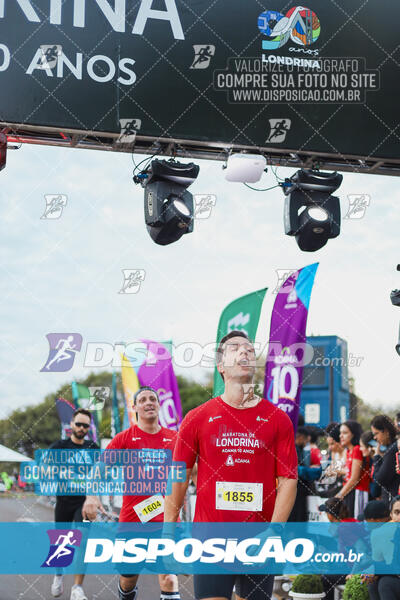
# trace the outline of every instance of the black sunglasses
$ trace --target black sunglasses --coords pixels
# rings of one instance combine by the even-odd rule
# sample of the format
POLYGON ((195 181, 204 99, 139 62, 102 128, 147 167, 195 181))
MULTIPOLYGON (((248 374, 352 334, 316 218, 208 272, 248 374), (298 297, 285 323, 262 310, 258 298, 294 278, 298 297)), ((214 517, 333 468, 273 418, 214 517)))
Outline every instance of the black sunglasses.
POLYGON ((90 426, 90 424, 88 424, 80 422, 76 422, 73 424, 77 427, 82 427, 86 429, 88 429, 90 426))

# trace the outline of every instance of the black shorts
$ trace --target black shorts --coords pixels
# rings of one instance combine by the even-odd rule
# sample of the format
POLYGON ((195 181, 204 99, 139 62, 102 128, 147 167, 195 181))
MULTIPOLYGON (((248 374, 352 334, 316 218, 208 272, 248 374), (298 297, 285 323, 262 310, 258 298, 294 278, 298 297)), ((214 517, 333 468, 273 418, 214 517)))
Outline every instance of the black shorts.
POLYGON ((235 585, 235 593, 241 598, 251 600, 271 600, 274 577, 273 575, 264 575, 260 574, 248 575, 239 575, 235 574, 221 575, 196 574, 194 577, 194 588, 196 600, 208 598, 219 597, 231 599, 233 588, 235 585))
POLYGON ((83 504, 79 504, 69 503, 64 501, 57 498, 56 502, 55 511, 55 522, 63 522, 67 523, 78 522, 82 522, 83 519, 82 514, 82 508, 83 504))

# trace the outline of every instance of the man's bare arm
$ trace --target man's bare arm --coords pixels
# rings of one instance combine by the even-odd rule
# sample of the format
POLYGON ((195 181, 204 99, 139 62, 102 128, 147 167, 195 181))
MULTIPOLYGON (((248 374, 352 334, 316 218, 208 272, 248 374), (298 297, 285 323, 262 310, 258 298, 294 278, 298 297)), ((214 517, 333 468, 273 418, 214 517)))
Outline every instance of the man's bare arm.
POLYGON ((278 483, 277 494, 273 514, 271 518, 271 522, 286 522, 291 512, 296 498, 297 488, 297 480, 283 477, 278 477, 278 483))
POLYGON ((165 496, 164 515, 164 522, 176 522, 178 518, 180 509, 181 509, 187 489, 191 476, 192 469, 186 469, 186 480, 183 482, 176 482, 172 483, 172 491, 170 495, 165 496))

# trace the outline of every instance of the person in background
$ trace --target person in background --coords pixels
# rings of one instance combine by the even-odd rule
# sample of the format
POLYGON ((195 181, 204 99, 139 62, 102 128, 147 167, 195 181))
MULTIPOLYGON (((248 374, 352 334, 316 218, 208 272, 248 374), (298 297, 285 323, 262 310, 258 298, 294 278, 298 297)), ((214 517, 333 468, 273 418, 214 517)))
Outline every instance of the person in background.
POLYGON ((308 435, 309 442, 311 465, 316 465, 321 466, 322 455, 320 450, 317 444, 319 435, 322 431, 317 428, 313 426, 308 426, 307 428, 309 436, 308 435))
POLYGON ((367 431, 362 434, 360 441, 360 448, 361 446, 361 440, 364 445, 368 447, 371 462, 370 477, 369 500, 379 499, 381 495, 381 489, 379 485, 373 480, 373 473, 374 469, 373 460, 377 443, 374 439, 371 431, 367 431))
MULTIPOLYGON (((95 450, 100 448, 93 441, 85 439, 90 429, 92 415, 90 411, 81 408, 74 411, 71 423, 71 436, 67 439, 54 442, 49 448, 53 450, 71 450, 75 451, 89 449, 95 450)), ((57 495, 55 509, 55 523, 63 523, 82 522, 83 518, 82 513, 82 507, 86 498, 85 496, 69 495, 65 496, 57 495)), ((84 574, 74 574, 74 584, 71 590, 70 600, 88 600, 82 586, 84 578, 84 574)), ((52 583, 51 590, 53 597, 58 597, 62 595, 64 590, 63 579, 63 575, 60 573, 55 575, 52 583)))
POLYGON ((357 515, 363 512, 364 509, 370 498, 369 497, 371 479, 372 457, 371 452, 373 452, 372 447, 368 445, 372 438, 371 432, 364 432, 360 438, 360 449, 363 457, 362 460, 362 468, 361 477, 355 493, 355 505, 357 508, 357 515))
POLYGON ((349 511, 351 517, 354 517, 355 511, 360 512, 355 504, 355 490, 359 485, 362 474, 362 466, 363 456, 359 447, 360 436, 362 432, 361 426, 357 421, 349 420, 341 424, 340 429, 340 442, 342 447, 346 449, 346 473, 344 479, 344 484, 342 488, 335 496, 339 498, 344 499, 349 511))
POLYGON ((376 451, 373 461, 374 469, 373 474, 373 478, 381 487, 381 499, 389 505, 391 501, 398 493, 400 482, 400 475, 396 471, 396 455, 398 451, 396 438, 397 431, 391 419, 386 415, 376 415, 371 422, 371 431, 376 442, 377 442, 376 451), (381 447, 385 445, 385 450, 381 447))
POLYGON ((18 477, 17 482, 19 490, 22 491, 26 489, 27 489, 27 483, 23 481, 22 480, 20 474, 18 474, 18 477))
POLYGON ((300 413, 299 412, 297 425, 298 427, 300 426, 304 426, 305 424, 304 416, 300 413))
POLYGON ((358 521, 364 521, 372 523, 381 523, 388 522, 390 517, 390 512, 389 508, 386 503, 380 500, 373 500, 368 502, 363 512, 358 517, 358 521))
POLYGON ((297 427, 295 442, 298 461, 298 482, 296 499, 291 513, 287 522, 303 522, 308 521, 307 496, 315 494, 314 482, 321 476, 322 470, 320 464, 320 460, 314 455, 314 460, 319 461, 314 464, 311 454, 311 450, 307 449, 309 438, 309 429, 303 426, 297 427))
POLYGON ((18 490, 18 470, 14 468, 13 471, 12 476, 11 476, 13 481, 13 485, 12 489, 14 490, 18 490))
POLYGON ((396 522, 396 523, 400 522, 400 495, 396 495, 393 499, 390 506, 390 512, 391 522, 396 522))
POLYGON ((357 520, 351 517, 349 510, 345 502, 341 499, 337 497, 327 499, 325 503, 319 506, 319 510, 322 512, 326 512, 328 519, 331 523, 344 522, 357 522, 357 520))
MULTIPOLYGON (((399 476, 400 474, 400 434, 398 434, 397 437, 397 450, 398 450, 396 454, 396 472, 399 476)), ((399 484, 398 494, 400 494, 400 486, 399 484)))
MULTIPOLYGON (((157 391, 149 386, 141 386, 134 395, 133 405, 138 422, 116 435, 107 446, 107 451, 114 450, 157 450, 163 453, 168 450, 173 451, 176 439, 176 432, 162 427, 159 422, 160 402, 157 391)), ((126 494, 123 498, 123 504, 119 519, 119 523, 159 523, 163 521, 164 503, 164 497, 160 494, 145 496, 126 494)), ((138 592, 137 585, 139 577, 138 573, 125 573, 120 575, 118 587, 118 600, 135 600, 138 592)), ((180 600, 177 575, 172 574, 158 574, 160 589, 160 600, 180 600)), ((104 508, 97 496, 88 496, 82 508, 83 515, 90 520, 94 520, 98 510, 104 513, 104 508)))
POLYGON ((377 445, 377 444, 374 439, 371 431, 364 431, 360 437, 360 447, 362 451, 365 449, 369 452, 365 455, 367 455, 372 459, 375 453, 375 449, 377 445))
POLYGON ((398 433, 400 434, 400 412, 397 412, 394 420, 394 424, 396 428, 398 433))
MULTIPOLYGON (((371 532, 371 538, 372 558, 374 562, 382 562, 386 566, 396 560, 400 549, 399 531, 393 532, 393 526, 387 525, 383 525, 371 532)), ((368 588, 370 600, 399 600, 400 596, 400 577, 396 574, 386 574, 382 575, 363 575, 364 582, 369 583, 368 588)), ((373 501, 369 502, 365 509, 363 516, 366 522, 375 523, 385 523, 389 521, 400 523, 400 496, 395 496, 392 501, 389 508, 383 501, 373 501)), ((395 566, 393 572, 397 571, 395 566)))
MULTIPOLYGON (((326 512, 328 520, 332 523, 349 522, 356 522, 355 518, 351 518, 348 508, 344 501, 339 498, 336 497, 330 498, 323 504, 319 506, 319 511, 326 512)), ((335 600, 335 586, 345 584, 346 579, 345 575, 332 574, 330 575, 323 575, 322 578, 325 595, 326 593, 325 600, 335 600)), ((341 545, 344 545, 347 537, 342 534, 343 540, 341 545)), ((335 532, 339 534, 339 531, 335 532)))
POLYGON ((1 479, 2 479, 7 492, 11 491, 12 485, 13 485, 13 481, 6 471, 2 471, 4 472, 1 472, 1 479))
POLYGON ((326 430, 328 449, 330 454, 331 462, 325 472, 326 476, 336 475, 338 477, 344 477, 346 473, 345 469, 346 461, 346 449, 341 446, 340 441, 340 423, 332 422, 327 425, 326 430))

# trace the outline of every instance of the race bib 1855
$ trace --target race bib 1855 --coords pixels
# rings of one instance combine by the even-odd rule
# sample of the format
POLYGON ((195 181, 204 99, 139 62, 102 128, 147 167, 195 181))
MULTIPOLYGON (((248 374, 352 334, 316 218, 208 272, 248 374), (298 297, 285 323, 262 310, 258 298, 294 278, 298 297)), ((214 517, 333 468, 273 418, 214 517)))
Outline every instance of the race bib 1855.
POLYGON ((235 482, 216 482, 216 509, 225 510, 262 511, 263 483, 235 482))

